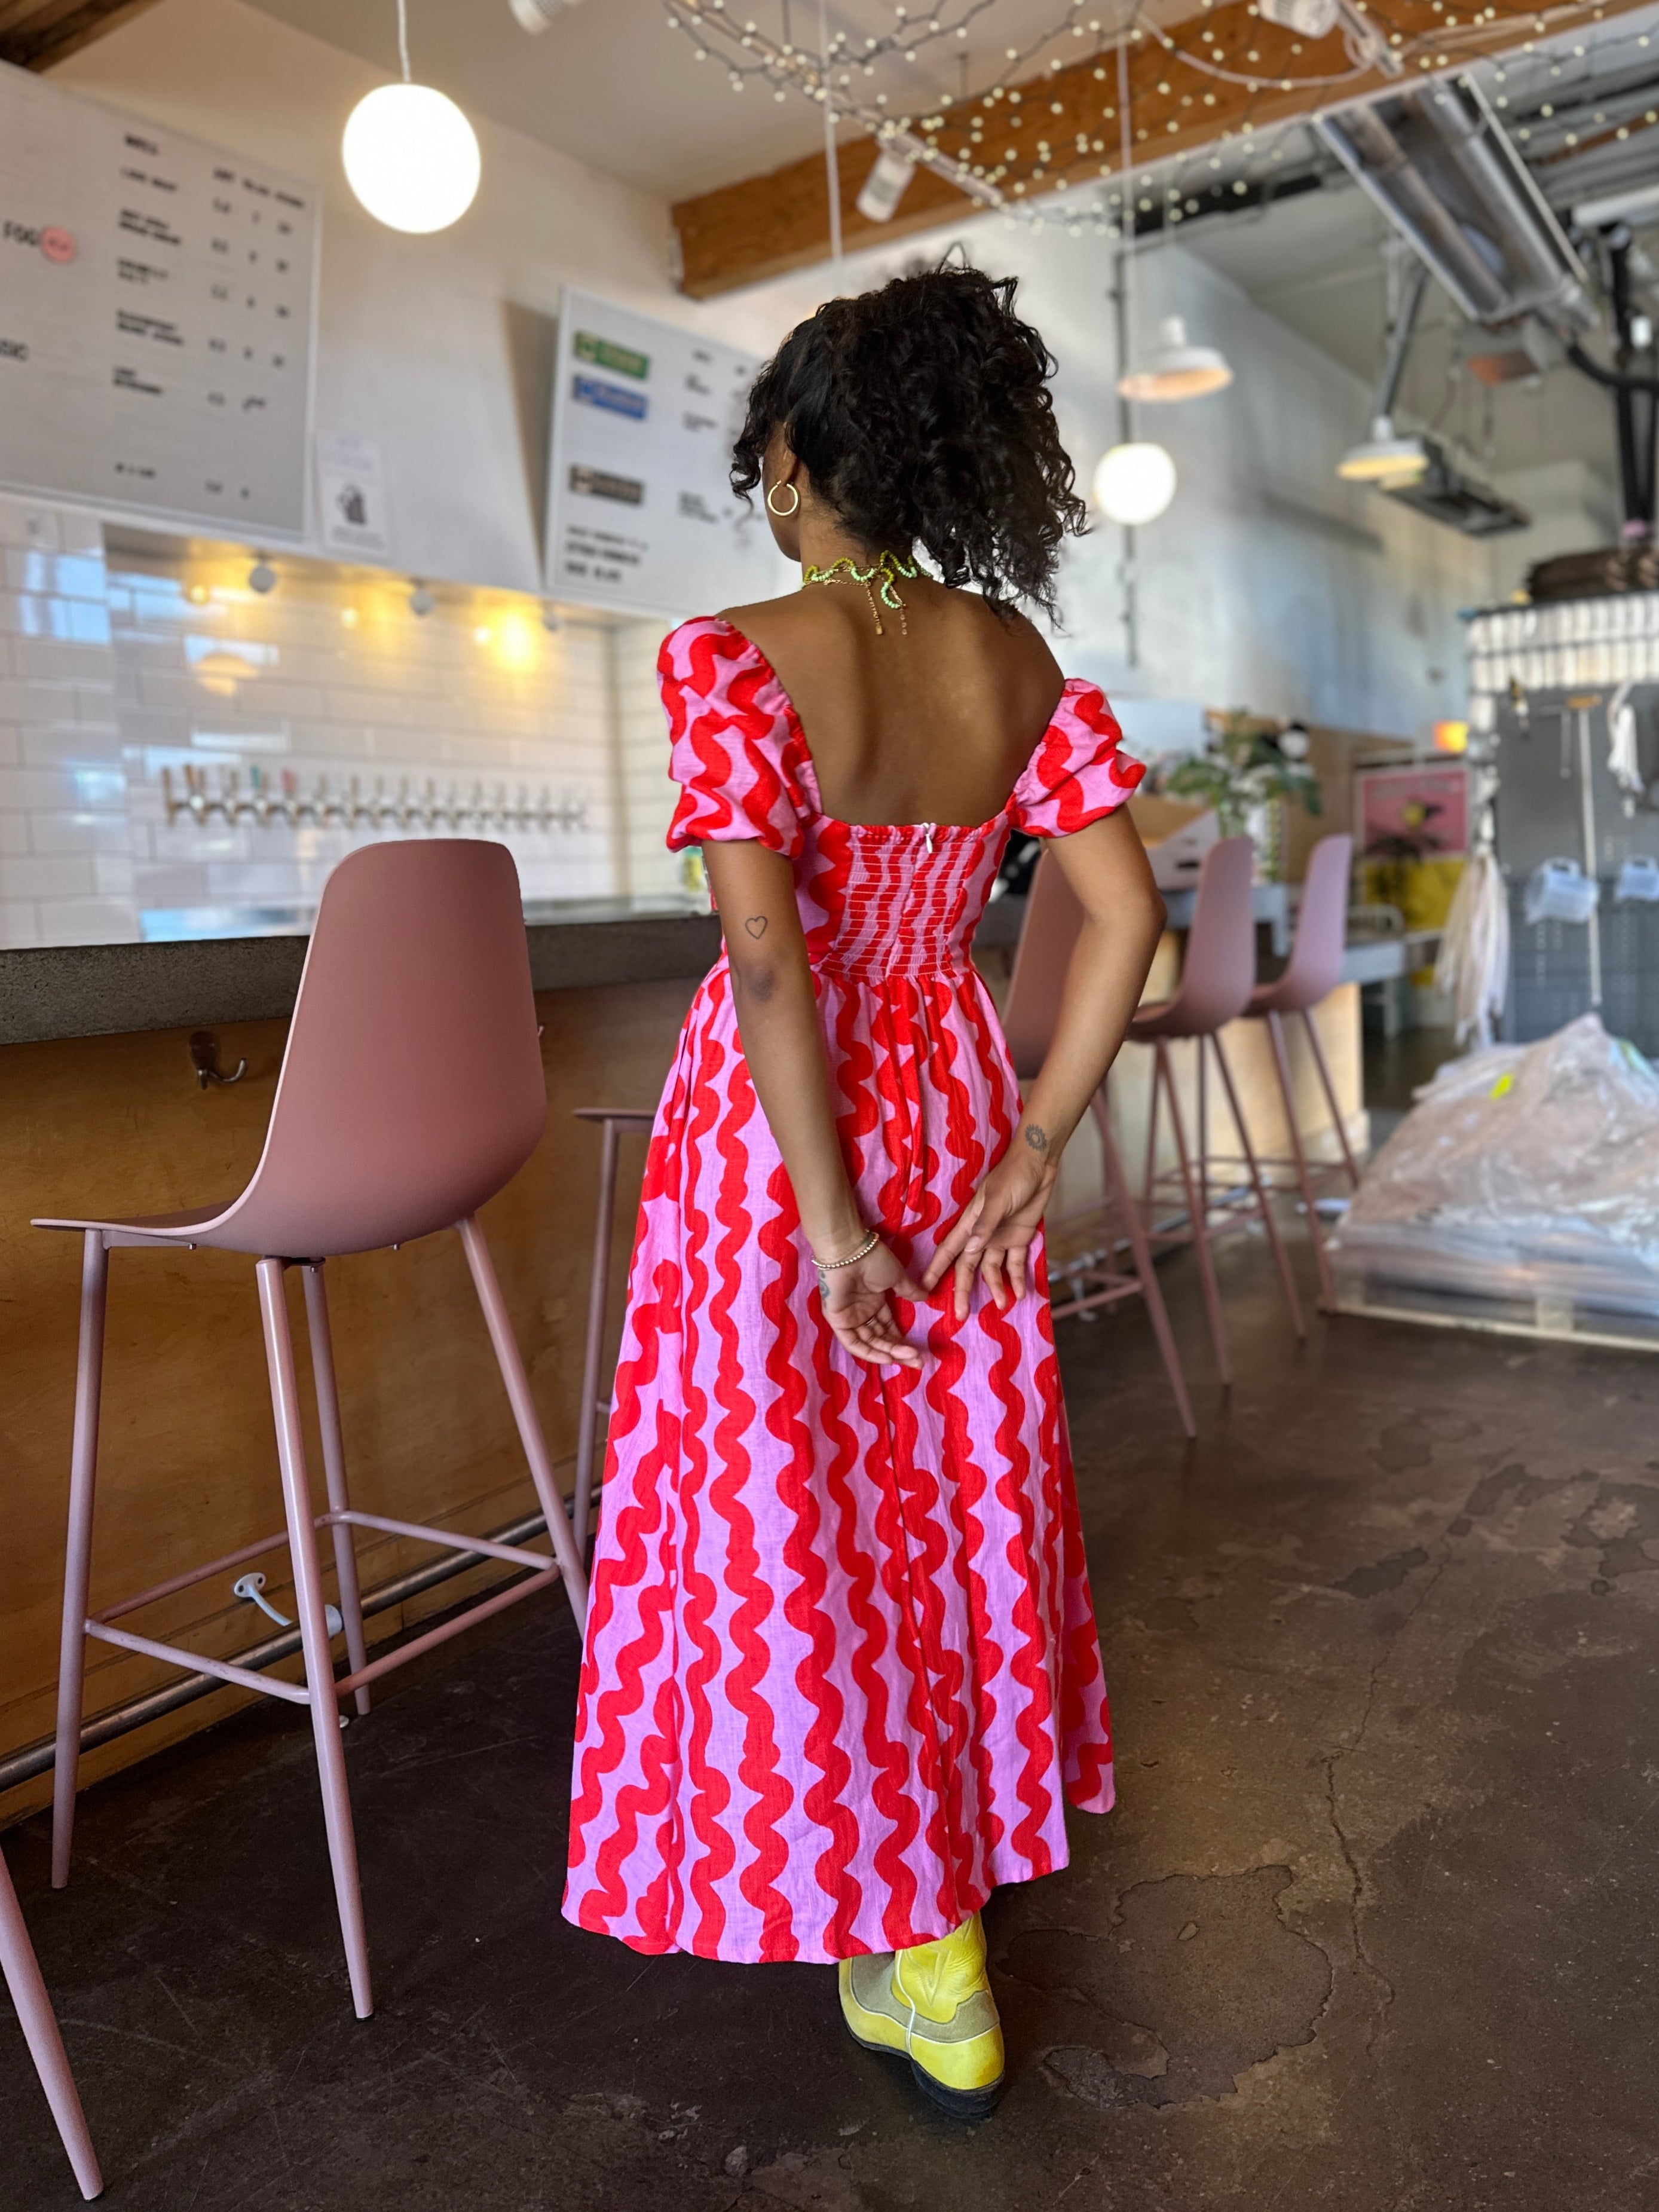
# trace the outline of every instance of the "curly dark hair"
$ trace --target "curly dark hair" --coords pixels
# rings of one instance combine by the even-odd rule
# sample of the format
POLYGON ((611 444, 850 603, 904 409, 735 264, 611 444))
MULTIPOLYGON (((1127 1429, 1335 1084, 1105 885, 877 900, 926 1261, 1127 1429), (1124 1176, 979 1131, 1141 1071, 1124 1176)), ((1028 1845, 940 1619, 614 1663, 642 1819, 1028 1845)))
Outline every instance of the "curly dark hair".
POLYGON ((1086 506, 1075 492, 1073 467, 1058 437, 1048 385, 1056 364, 1037 331, 1013 312, 1018 282, 949 262, 897 277, 856 297, 832 299, 795 329, 756 380, 732 462, 732 486, 746 499, 761 482, 764 449, 778 428, 848 530, 871 549, 923 547, 947 585, 976 584, 1000 613, 1022 599, 1055 616, 1054 574, 1061 538, 1086 529, 1086 506))

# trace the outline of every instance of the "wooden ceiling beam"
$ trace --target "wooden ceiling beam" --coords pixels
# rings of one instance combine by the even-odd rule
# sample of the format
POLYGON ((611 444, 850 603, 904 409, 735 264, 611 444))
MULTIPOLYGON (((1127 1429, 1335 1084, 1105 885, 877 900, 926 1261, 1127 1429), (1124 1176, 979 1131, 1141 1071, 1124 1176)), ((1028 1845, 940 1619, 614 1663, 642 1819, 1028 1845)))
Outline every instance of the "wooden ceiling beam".
MULTIPOLYGON (((1344 75, 1351 67, 1340 34, 1309 43, 1261 20, 1248 0, 1228 0, 1164 28, 1177 52, 1148 33, 1131 51, 1129 67, 1134 167, 1207 150, 1222 140, 1310 118, 1323 109, 1487 59, 1586 20, 1584 4, 1479 6, 1474 17, 1444 12, 1444 0, 1391 0, 1385 19, 1411 56, 1404 76, 1344 75), (1217 77, 1200 64, 1205 58, 1231 75, 1217 77), (1297 81, 1343 76, 1339 84, 1297 81)), ((923 112, 945 125, 928 134, 910 125, 950 157, 969 159, 1015 204, 1115 176, 1120 163, 1116 55, 1113 50, 1014 86, 988 106, 983 95, 923 112)), ((709 297, 820 262, 829 256, 829 205, 824 161, 817 155, 680 203, 672 211, 680 247, 682 289, 693 297, 709 297)), ((854 204, 878 149, 868 137, 839 149, 842 243, 850 250, 969 218, 981 211, 973 200, 939 173, 918 167, 892 219, 872 223, 854 204)), ((1597 0, 1596 19, 1633 11, 1649 0, 1597 0)))
POLYGON ((43 72, 155 3, 157 0, 7 0, 0 7, 0 61, 43 72))

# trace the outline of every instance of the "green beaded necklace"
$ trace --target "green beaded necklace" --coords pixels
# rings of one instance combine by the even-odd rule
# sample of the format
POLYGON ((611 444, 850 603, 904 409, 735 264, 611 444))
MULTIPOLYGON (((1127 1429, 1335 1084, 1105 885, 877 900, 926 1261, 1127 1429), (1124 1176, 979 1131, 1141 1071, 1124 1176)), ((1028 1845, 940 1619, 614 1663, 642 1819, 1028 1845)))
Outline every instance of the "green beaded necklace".
POLYGON ((831 585, 842 574, 863 587, 872 614, 878 635, 884 635, 880 611, 880 605, 900 613, 902 635, 908 635, 903 602, 896 590, 896 579, 915 580, 920 573, 917 563, 907 562, 890 550, 884 550, 872 565, 860 569, 850 556, 844 556, 826 567, 804 566, 803 585, 831 585))

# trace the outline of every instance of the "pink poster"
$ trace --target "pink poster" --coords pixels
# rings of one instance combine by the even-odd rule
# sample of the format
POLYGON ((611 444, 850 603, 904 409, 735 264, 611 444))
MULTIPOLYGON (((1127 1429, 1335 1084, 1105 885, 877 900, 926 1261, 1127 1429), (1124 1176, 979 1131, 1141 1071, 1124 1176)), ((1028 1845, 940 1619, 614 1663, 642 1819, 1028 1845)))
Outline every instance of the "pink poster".
POLYGON ((1361 857, 1386 860, 1460 856, 1467 854, 1468 839, 1468 773, 1463 766, 1431 763, 1360 772, 1356 778, 1358 797, 1358 848, 1361 857))

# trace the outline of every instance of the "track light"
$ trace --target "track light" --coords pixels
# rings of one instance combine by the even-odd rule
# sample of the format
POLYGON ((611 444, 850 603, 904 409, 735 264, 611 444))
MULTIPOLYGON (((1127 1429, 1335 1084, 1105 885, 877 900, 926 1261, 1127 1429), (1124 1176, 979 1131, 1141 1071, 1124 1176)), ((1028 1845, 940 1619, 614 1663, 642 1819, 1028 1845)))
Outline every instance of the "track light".
POLYGON ((511 13, 522 29, 528 34, 537 35, 549 28, 555 20, 568 6, 576 4, 576 0, 509 0, 511 13))
POLYGON ((1328 36, 1336 27, 1341 14, 1340 0, 1259 0, 1259 12, 1262 18, 1311 42, 1328 36))
POLYGON ((915 164, 901 154, 884 149, 875 161, 854 203, 859 211, 872 222, 884 222, 891 219, 914 174, 915 164))
POLYGON ((248 574, 247 580, 248 587, 256 593, 263 596, 269 593, 276 588, 278 580, 277 572, 263 555, 258 555, 248 574))
POLYGON ((410 612, 417 617, 424 617, 432 612, 435 605, 434 593, 422 582, 416 580, 409 595, 408 605, 410 612))

